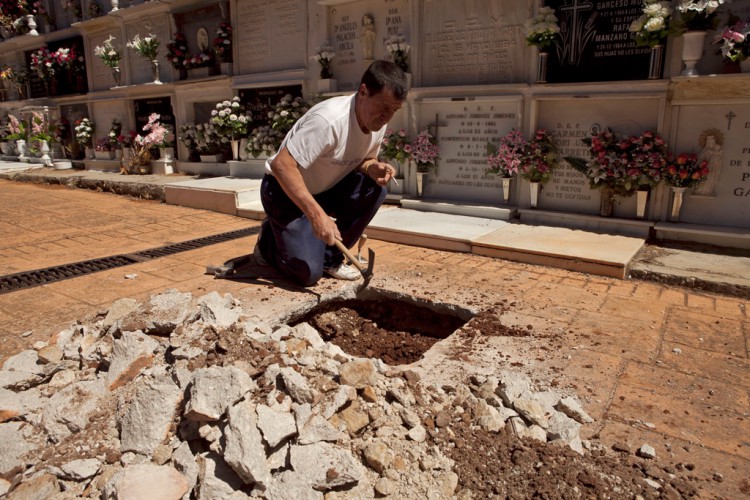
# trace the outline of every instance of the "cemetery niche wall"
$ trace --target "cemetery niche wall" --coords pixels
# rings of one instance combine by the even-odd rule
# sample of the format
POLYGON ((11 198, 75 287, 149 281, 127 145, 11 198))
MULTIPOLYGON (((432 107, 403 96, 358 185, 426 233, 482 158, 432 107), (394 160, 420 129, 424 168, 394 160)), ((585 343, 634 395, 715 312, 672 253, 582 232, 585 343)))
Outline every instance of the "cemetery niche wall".
POLYGON ((710 103, 680 105, 676 111, 677 125, 673 142, 676 151, 697 153, 699 159, 708 160, 710 172, 707 180, 685 194, 678 221, 696 224, 750 229, 750 103, 744 103, 724 104, 710 103))

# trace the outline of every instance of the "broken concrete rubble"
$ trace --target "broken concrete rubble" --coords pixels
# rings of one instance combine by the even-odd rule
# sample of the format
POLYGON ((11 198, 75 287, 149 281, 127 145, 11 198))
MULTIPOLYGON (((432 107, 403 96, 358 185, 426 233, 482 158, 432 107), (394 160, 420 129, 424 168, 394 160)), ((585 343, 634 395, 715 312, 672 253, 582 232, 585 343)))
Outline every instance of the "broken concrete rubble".
POLYGON ((272 327, 262 321, 242 316, 240 304, 233 298, 214 293, 198 298, 171 290, 153 297, 145 306, 124 298, 96 319, 60 332, 47 344, 38 344, 39 351, 50 345, 63 354, 60 360, 51 349, 42 356, 31 349, 8 360, 0 373, 4 396, 0 412, 9 421, 0 424, 0 441, 13 443, 0 452, 0 472, 11 478, 7 490, 81 491, 104 498, 125 498, 146 493, 164 498, 324 498, 371 497, 380 496, 442 498, 453 496, 459 482, 451 463, 429 440, 431 432, 449 432, 453 415, 463 414, 484 431, 496 433, 509 424, 521 434, 545 441, 559 440, 582 453, 579 422, 588 416, 575 399, 548 391, 535 392, 527 377, 509 372, 447 387, 424 386, 416 373, 395 370, 378 360, 354 358, 324 339, 308 324, 272 327), (202 332, 217 332, 216 338, 202 332))

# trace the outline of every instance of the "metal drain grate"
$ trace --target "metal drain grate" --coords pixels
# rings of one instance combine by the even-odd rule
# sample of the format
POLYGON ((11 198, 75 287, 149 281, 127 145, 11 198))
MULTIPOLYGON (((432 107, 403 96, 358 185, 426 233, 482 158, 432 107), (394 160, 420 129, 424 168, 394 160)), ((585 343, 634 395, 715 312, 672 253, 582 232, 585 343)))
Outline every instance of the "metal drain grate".
POLYGON ((196 239, 130 254, 113 256, 90 260, 8 275, 0 277, 0 294, 11 292, 64 280, 149 260, 224 242, 258 233, 259 227, 239 230, 196 239))
POLYGON ((121 255, 63 265, 0 277, 0 294, 46 284, 123 266, 137 262, 137 260, 127 256, 121 255))
POLYGON ((130 254, 141 260, 162 257, 207 246, 224 242, 255 234, 259 231, 259 228, 249 228, 196 239, 143 251, 130 254))

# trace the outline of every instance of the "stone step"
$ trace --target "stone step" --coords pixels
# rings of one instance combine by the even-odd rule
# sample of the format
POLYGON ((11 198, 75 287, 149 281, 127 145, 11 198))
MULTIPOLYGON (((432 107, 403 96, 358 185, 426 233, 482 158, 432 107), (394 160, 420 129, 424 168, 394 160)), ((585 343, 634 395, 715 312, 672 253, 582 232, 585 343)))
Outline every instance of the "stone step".
POLYGON ((259 199, 260 179, 241 179, 229 177, 217 177, 172 183, 165 186, 165 197, 166 203, 194 208, 210 210, 231 215, 238 215, 238 208, 246 203, 252 202, 259 199))

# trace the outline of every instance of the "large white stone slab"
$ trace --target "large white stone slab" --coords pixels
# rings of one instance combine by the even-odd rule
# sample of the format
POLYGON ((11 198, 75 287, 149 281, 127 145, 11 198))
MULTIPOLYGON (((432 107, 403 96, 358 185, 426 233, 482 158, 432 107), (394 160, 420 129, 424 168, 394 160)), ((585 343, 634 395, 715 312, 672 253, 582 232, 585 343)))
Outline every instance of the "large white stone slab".
POLYGON ((645 239, 594 233, 565 228, 518 225, 510 225, 504 228, 482 236, 474 240, 474 253, 534 264, 543 265, 607 276, 623 278, 628 264, 642 248, 645 239))
POLYGON ((406 244, 419 245, 440 249, 469 252, 471 248, 471 241, 487 233, 509 225, 509 223, 497 220, 401 209, 394 209, 380 210, 366 230, 368 236, 382 240, 406 244))
POLYGON ((227 177, 218 177, 216 178, 198 179, 173 183, 165 185, 165 202, 170 204, 210 210, 233 215, 237 214, 237 206, 260 199, 259 191, 261 180, 257 179, 243 179, 227 177))

